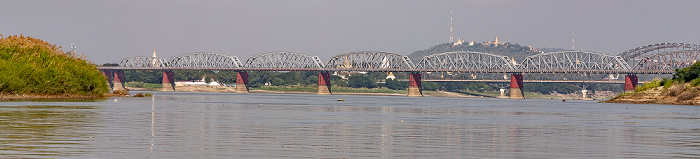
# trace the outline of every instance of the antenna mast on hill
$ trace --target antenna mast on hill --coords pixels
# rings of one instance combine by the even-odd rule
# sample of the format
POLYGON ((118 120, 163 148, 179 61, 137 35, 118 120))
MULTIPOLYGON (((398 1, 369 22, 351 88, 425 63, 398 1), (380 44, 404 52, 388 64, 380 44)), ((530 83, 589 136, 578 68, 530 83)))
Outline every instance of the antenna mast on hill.
POLYGON ((575 32, 572 32, 572 50, 575 51, 575 32))
POLYGON ((452 43, 453 43, 453 29, 452 27, 453 23, 452 12, 451 10, 450 19, 450 37, 449 42, 452 43))

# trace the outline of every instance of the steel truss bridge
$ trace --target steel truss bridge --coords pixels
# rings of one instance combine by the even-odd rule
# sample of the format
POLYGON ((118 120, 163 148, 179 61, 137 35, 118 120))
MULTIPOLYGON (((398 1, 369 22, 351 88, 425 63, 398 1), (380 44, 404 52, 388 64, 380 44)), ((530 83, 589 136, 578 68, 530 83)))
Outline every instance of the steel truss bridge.
POLYGON ((466 51, 448 52, 426 56, 415 65, 407 56, 384 52, 370 51, 353 52, 337 55, 325 63, 316 56, 301 53, 285 52, 273 52, 254 55, 247 59, 245 63, 241 62, 238 57, 216 53, 202 52, 189 53, 177 56, 170 60, 151 57, 132 57, 124 59, 117 67, 98 67, 102 70, 224 70, 247 71, 353 71, 376 72, 447 72, 470 73, 561 73, 584 74, 673 74, 677 68, 687 67, 700 60, 700 46, 695 44, 677 43, 660 43, 643 46, 626 51, 618 55, 614 55, 592 52, 569 51, 538 54, 527 57, 521 62, 516 62, 509 57, 487 53, 466 51))

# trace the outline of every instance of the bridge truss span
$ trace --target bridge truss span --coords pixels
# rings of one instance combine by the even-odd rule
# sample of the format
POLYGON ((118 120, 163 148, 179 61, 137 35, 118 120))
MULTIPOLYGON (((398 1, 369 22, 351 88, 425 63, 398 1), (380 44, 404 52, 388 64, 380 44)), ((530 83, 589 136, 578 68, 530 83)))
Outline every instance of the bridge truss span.
POLYGON ((330 69, 351 70, 386 70, 410 70, 414 69, 414 65, 408 57, 392 53, 371 51, 365 51, 361 52, 354 52, 337 55, 331 58, 325 66, 330 69))
POLYGON ((553 52, 529 56, 520 64, 519 69, 527 72, 531 71, 554 72, 599 72, 603 73, 610 72, 630 71, 630 66, 619 56, 609 55, 600 53, 588 52, 567 51, 565 52, 553 52))
POLYGON ((212 53, 196 52, 194 53, 185 54, 174 57, 171 63, 171 67, 178 68, 239 68, 243 67, 239 59, 235 56, 218 54, 219 53, 212 53))
POLYGON ((656 44, 652 44, 635 48, 624 52, 619 55, 626 61, 630 61, 632 60, 650 56, 666 52, 680 51, 689 50, 700 50, 700 45, 695 44, 683 43, 660 43, 656 44))
POLYGON ((272 53, 267 53, 255 55, 250 57, 246 62, 244 66, 247 68, 275 68, 292 69, 315 68, 320 69, 325 67, 325 64, 316 56, 305 54, 300 53, 284 52, 270 52, 272 53))
POLYGON ((640 60, 635 66, 634 70, 645 70, 668 71, 675 71, 675 69, 679 69, 691 66, 691 65, 700 60, 700 50, 684 50, 680 51, 674 51, 657 54, 645 57, 640 60))
POLYGON ((165 59, 154 57, 146 57, 140 56, 142 57, 132 57, 124 59, 120 62, 119 67, 169 67, 169 63, 165 59))
POLYGON ((506 56, 497 55, 485 53, 477 52, 460 51, 458 52, 449 52, 427 56, 423 57, 423 58, 416 67, 416 69, 423 70, 463 70, 460 72, 478 72, 479 70, 490 71, 496 70, 509 71, 514 71, 516 67, 513 60, 506 56))

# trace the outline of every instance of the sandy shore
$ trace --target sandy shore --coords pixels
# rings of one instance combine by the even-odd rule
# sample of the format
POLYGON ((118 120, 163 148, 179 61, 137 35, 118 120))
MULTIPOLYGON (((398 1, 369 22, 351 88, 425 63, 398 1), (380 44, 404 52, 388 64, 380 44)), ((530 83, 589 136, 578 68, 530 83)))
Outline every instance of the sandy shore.
MULTIPOLYGON (((660 87, 649 89, 645 91, 632 93, 628 94, 624 94, 618 97, 611 99, 607 101, 603 101, 600 103, 619 103, 642 104, 658 104, 681 105, 700 105, 700 96, 698 96, 690 98, 681 99, 682 93, 670 93, 668 89, 664 89, 662 85, 660 87)), ((687 83, 686 85, 674 86, 675 87, 687 87, 687 83)), ((674 88, 670 88, 671 90, 674 88)))

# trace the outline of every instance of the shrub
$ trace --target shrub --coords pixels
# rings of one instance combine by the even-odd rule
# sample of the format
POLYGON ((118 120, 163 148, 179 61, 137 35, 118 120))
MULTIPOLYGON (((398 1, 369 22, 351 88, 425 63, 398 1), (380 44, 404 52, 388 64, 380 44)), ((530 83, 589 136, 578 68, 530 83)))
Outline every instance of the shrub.
POLYGON ((691 82, 691 86, 695 87, 696 86, 700 84, 700 78, 695 78, 697 79, 693 79, 691 82))
POLYGON ((676 80, 682 82, 680 83, 684 83, 687 81, 693 80, 699 77, 700 75, 700 62, 697 62, 695 63, 689 67, 688 67, 681 69, 676 69, 676 73, 673 76, 673 80, 676 80))
POLYGON ((105 78, 99 70, 82 56, 78 56, 71 52, 65 53, 59 47, 35 38, 15 35, 6 37, 0 36, 0 93, 21 94, 60 95, 67 94, 90 95, 95 95, 99 96, 107 93, 109 89, 105 78))
POLYGON ((659 87, 661 83, 661 81, 657 79, 655 79, 650 82, 651 83, 646 83, 639 87, 635 88, 635 92, 640 92, 645 91, 649 89, 659 87))

